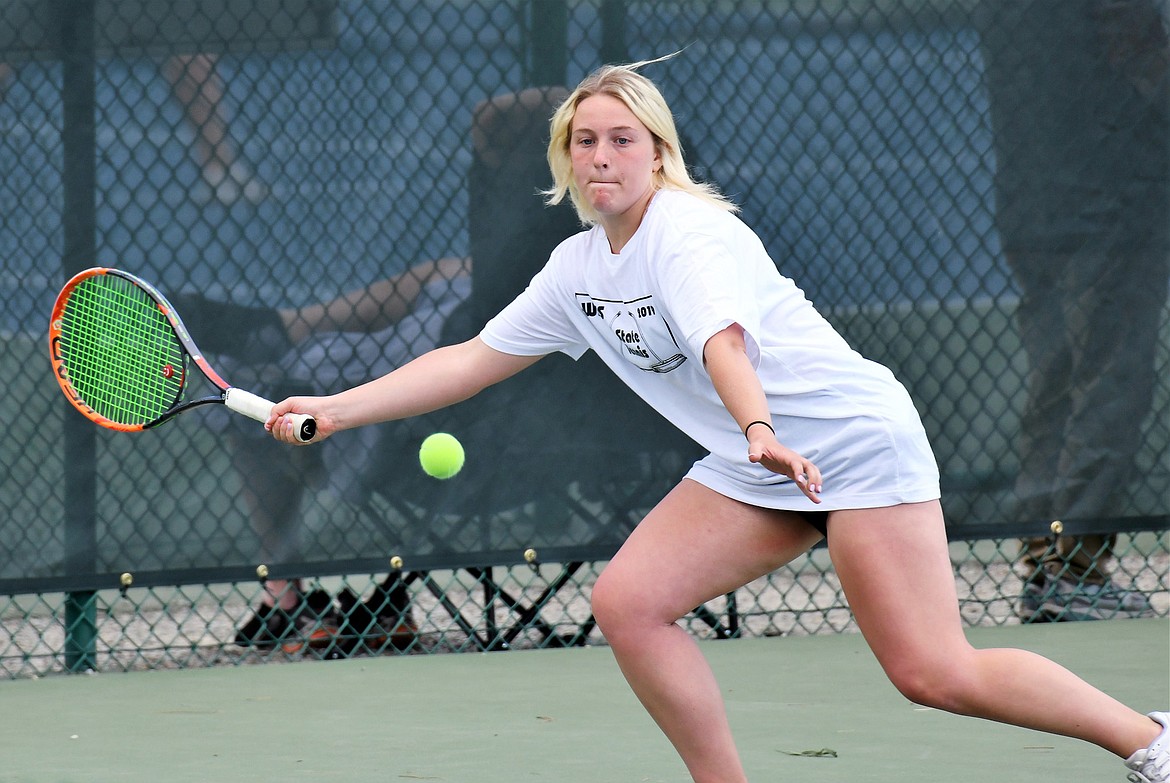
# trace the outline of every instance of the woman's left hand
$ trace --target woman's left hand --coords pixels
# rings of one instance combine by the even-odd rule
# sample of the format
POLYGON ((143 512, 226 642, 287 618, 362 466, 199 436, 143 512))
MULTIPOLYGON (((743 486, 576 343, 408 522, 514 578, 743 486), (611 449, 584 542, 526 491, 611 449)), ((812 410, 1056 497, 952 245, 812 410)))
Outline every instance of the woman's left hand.
POLYGON ((753 437, 749 444, 748 458, 750 462, 761 464, 767 469, 792 479, 805 495, 815 503, 821 503, 822 479, 820 471, 814 463, 779 442, 766 427, 756 427, 752 429, 753 437))

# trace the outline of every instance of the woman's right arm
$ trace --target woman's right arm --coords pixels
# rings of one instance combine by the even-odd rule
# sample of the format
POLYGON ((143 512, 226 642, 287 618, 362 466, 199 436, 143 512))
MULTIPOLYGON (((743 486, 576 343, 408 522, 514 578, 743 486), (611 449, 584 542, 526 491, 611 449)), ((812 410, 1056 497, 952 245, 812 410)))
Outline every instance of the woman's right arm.
POLYGON ((497 351, 476 337, 463 343, 435 349, 377 379, 334 395, 322 397, 291 397, 275 405, 266 426, 278 441, 296 444, 293 423, 283 415, 291 412, 311 415, 316 419, 317 433, 312 442, 317 442, 339 431, 380 422, 407 418, 430 412, 467 399, 485 388, 508 378, 535 363, 541 356, 518 356, 497 351))

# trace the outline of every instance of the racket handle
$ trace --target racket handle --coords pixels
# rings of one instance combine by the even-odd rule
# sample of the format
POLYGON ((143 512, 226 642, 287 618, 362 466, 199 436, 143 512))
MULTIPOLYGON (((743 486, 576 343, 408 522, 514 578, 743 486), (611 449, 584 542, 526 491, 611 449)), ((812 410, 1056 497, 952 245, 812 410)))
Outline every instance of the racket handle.
MULTIPOLYGON (((224 403, 229 409, 260 422, 267 421, 275 403, 257 395, 238 388, 228 388, 224 393, 224 403)), ((309 442, 316 433, 316 422, 311 416, 304 414, 291 413, 286 415, 295 423, 295 437, 300 442, 309 442)))

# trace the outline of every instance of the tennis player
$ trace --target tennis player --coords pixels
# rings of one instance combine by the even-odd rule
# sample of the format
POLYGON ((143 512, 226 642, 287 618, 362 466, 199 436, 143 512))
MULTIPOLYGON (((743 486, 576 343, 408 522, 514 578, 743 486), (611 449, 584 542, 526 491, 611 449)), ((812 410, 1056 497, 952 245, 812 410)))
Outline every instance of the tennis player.
POLYGON ((710 452, 642 521, 601 574, 591 595, 596 618, 631 688, 680 754, 696 782, 746 780, 713 673, 693 640, 676 622, 688 611, 787 564, 827 535, 829 552, 859 627, 892 682, 908 698, 923 705, 1082 739, 1121 756, 1136 783, 1170 782, 1170 713, 1140 715, 1044 657, 1016 649, 972 649, 963 632, 941 508, 937 466, 911 398, 888 370, 854 352, 775 265, 754 233, 734 215, 736 208, 713 188, 689 178, 671 113, 657 87, 638 71, 650 62, 600 68, 584 80, 552 116, 548 156, 554 183, 547 195, 551 205, 570 198, 587 229, 560 244, 526 290, 468 342, 434 350, 374 381, 329 397, 292 397, 277 405, 267 425, 279 441, 294 443, 289 411, 316 416, 320 439, 340 430, 417 415, 460 401, 560 350, 575 358, 592 349, 639 395, 710 452))

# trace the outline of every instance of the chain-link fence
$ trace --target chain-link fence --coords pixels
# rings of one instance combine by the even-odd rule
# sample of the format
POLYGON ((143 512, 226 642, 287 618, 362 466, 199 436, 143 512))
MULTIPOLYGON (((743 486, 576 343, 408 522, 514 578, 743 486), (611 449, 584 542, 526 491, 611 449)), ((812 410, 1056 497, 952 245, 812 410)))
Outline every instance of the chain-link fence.
MULTIPOLYGON (((0 657, 7 675, 393 651, 433 651, 600 642, 586 600, 595 574, 644 512, 683 474, 699 451, 592 362, 553 357, 478 398, 432 416, 337 436, 319 448, 286 450, 222 411, 197 412, 135 437, 98 430, 68 408, 50 374, 44 338, 54 293, 71 274, 93 265, 122 267, 158 284, 230 382, 272 396, 339 389, 378 375, 434 345, 466 338, 520 290, 558 242, 578 227, 567 208, 544 209, 537 191, 549 184, 541 146, 549 111, 573 84, 600 63, 682 54, 648 70, 674 108, 693 171, 731 195, 779 265, 862 353, 891 367, 912 393, 937 452, 964 616, 970 623, 1170 614, 1170 324, 1167 320, 1170 142, 1165 3, 1161 0, 795 0, 742 3, 570 1, 111 0, 4 0, 0 5, 0 326, 9 417, 0 449, 0 657), (440 483, 421 474, 415 457, 422 436, 441 429, 458 434, 470 456, 459 478, 440 483)), ((843 631, 851 619, 821 550, 689 617, 695 634, 717 636, 843 631)))

